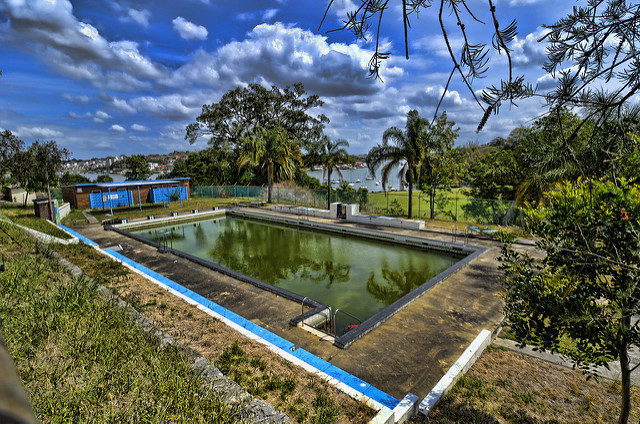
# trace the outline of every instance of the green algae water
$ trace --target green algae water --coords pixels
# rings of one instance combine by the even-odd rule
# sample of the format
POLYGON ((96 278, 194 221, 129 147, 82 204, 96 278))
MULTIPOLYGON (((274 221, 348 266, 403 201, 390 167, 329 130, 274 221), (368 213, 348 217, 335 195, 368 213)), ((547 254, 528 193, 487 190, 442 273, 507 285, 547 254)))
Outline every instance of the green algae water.
POLYGON ((334 310, 338 308, 356 316, 363 321, 397 300, 458 261, 459 257, 447 254, 349 236, 337 235, 258 221, 228 216, 211 220, 140 230, 132 232, 147 239, 162 243, 164 239, 171 240, 173 248, 216 263, 242 273, 329 305, 334 310))

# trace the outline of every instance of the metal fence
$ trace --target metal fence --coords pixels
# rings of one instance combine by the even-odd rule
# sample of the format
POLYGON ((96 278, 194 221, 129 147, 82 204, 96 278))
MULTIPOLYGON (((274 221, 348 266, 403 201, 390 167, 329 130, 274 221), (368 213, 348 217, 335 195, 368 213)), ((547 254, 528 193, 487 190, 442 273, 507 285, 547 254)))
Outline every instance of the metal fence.
MULTIPOLYGON (((432 217, 439 220, 501 225, 520 225, 521 213, 515 202, 496 199, 482 199, 469 197, 459 192, 440 192, 434 199, 432 216, 429 195, 418 191, 413 194, 413 217, 419 219, 428 219, 432 217)), ((348 190, 331 189, 331 202, 348 203, 359 203, 361 213, 392 216, 407 216, 408 206, 408 192, 365 192, 352 189, 348 190)), ((299 188, 272 187, 272 202, 308 206, 316 208, 327 208, 327 188, 315 190, 299 188)), ((232 198, 267 201, 268 187, 244 186, 198 186, 193 188, 192 195, 197 197, 232 198)))

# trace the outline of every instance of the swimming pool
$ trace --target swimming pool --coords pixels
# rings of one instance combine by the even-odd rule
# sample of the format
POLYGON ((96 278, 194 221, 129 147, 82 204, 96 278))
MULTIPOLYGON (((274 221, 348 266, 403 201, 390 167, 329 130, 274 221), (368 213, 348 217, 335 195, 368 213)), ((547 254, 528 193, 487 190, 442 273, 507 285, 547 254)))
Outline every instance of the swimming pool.
POLYGON ((380 311, 452 265, 459 260, 459 256, 359 238, 316 231, 232 216, 224 216, 210 220, 130 231, 148 240, 163 243, 168 239, 172 248, 203 259, 209 260, 236 271, 331 306, 333 310, 338 308, 351 314, 363 321, 380 311))

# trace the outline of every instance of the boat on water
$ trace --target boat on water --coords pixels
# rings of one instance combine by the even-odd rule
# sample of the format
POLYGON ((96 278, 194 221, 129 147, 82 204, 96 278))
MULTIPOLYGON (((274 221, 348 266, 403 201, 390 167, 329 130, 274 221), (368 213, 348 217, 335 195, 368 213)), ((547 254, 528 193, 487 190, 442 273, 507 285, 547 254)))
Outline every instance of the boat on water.
POLYGON ((379 181, 375 183, 377 187, 379 184, 380 186, 380 182, 379 181))
POLYGON ((372 180, 375 178, 372 176, 368 176, 367 175, 366 180, 372 180))
POLYGON ((349 183, 348 185, 349 187, 353 187, 356 185, 353 183, 349 183))
POLYGON ((361 183, 361 181, 362 180, 358 179, 354 182, 359 183, 361 183))

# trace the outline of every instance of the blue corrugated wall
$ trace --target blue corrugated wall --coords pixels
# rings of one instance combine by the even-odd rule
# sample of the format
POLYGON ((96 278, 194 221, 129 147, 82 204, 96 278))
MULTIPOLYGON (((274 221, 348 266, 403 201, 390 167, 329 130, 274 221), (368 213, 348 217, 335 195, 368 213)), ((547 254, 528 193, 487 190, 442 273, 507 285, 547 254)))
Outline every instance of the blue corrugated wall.
POLYGON ((152 202, 155 203, 175 201, 185 200, 188 199, 188 192, 187 187, 167 187, 163 188, 154 188, 152 191, 152 202))
POLYGON ((93 209, 126 206, 133 206, 133 192, 121 190, 120 191, 108 193, 90 193, 90 207, 93 209))

